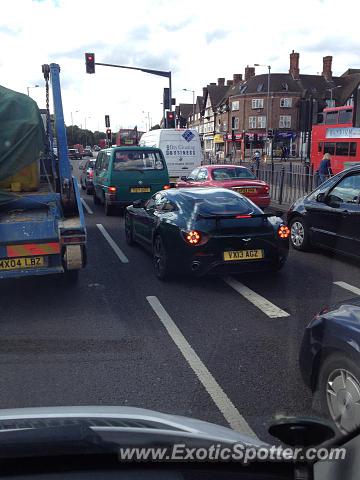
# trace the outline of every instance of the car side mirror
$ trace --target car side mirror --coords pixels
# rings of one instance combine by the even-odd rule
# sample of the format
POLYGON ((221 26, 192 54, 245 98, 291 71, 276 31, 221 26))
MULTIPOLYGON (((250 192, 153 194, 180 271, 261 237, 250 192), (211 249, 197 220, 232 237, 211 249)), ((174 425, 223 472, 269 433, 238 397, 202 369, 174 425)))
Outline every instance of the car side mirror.
POLYGON ((145 204, 145 201, 141 199, 137 200, 135 200, 132 205, 134 209, 135 208, 144 208, 145 204))
POLYGON ((185 182, 187 182, 187 177, 185 176, 181 176, 180 179, 185 182))
POLYGON ((316 201, 320 203, 324 203, 325 202, 326 194, 323 192, 319 193, 316 197, 316 201))

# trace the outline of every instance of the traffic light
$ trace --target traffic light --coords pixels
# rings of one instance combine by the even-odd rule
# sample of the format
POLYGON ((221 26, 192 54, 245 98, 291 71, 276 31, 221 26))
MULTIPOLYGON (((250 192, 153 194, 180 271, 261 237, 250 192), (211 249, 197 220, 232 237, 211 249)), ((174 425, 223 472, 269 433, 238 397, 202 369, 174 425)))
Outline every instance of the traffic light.
POLYGON ((170 109, 170 89, 168 88, 164 88, 163 97, 163 109, 166 110, 170 109))
POLYGON ((166 128, 175 128, 175 113, 171 111, 167 111, 169 112, 166 112, 166 128))
POLYGON ((106 131, 106 136, 108 140, 112 143, 112 134, 111 129, 108 128, 106 131))
POLYGON ((86 69, 86 73, 93 74, 95 73, 95 57, 94 53, 85 53, 86 69))

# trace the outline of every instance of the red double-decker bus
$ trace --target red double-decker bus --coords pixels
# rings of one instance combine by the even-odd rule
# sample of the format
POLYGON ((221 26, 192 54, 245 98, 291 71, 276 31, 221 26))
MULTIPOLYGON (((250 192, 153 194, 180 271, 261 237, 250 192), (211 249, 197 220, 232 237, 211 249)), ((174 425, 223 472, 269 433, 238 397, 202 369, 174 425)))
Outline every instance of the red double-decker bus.
POLYGON ((343 106, 341 107, 326 108, 318 116, 318 123, 312 127, 311 151, 311 162, 315 172, 319 167, 320 163, 325 153, 329 153, 331 157, 331 164, 334 175, 355 164, 360 164, 360 128, 353 127, 353 106, 343 106))
POLYGON ((134 146, 138 145, 140 138, 143 133, 134 128, 135 129, 120 129, 117 134, 116 137, 116 145, 119 146, 134 146))

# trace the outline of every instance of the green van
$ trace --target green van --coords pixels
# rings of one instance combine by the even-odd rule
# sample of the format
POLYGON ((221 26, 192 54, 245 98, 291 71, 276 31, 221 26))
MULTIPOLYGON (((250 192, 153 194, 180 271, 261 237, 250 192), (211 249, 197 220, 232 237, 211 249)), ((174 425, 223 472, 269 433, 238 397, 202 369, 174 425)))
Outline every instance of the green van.
POLYGON ((149 198, 158 191, 169 188, 169 177, 166 163, 161 150, 157 148, 145 147, 112 147, 99 152, 95 164, 93 177, 94 193, 94 203, 99 204, 103 203, 105 208, 105 214, 110 216, 116 207, 124 207, 131 204, 136 200, 145 200, 149 198))

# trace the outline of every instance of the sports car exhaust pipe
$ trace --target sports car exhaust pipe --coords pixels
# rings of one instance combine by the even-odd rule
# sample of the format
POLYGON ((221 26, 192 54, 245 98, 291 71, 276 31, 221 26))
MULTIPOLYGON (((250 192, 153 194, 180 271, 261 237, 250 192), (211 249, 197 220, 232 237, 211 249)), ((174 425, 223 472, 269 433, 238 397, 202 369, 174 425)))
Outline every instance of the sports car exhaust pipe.
POLYGON ((193 272, 197 271, 200 267, 200 263, 197 261, 193 261, 191 267, 191 268, 193 272))

